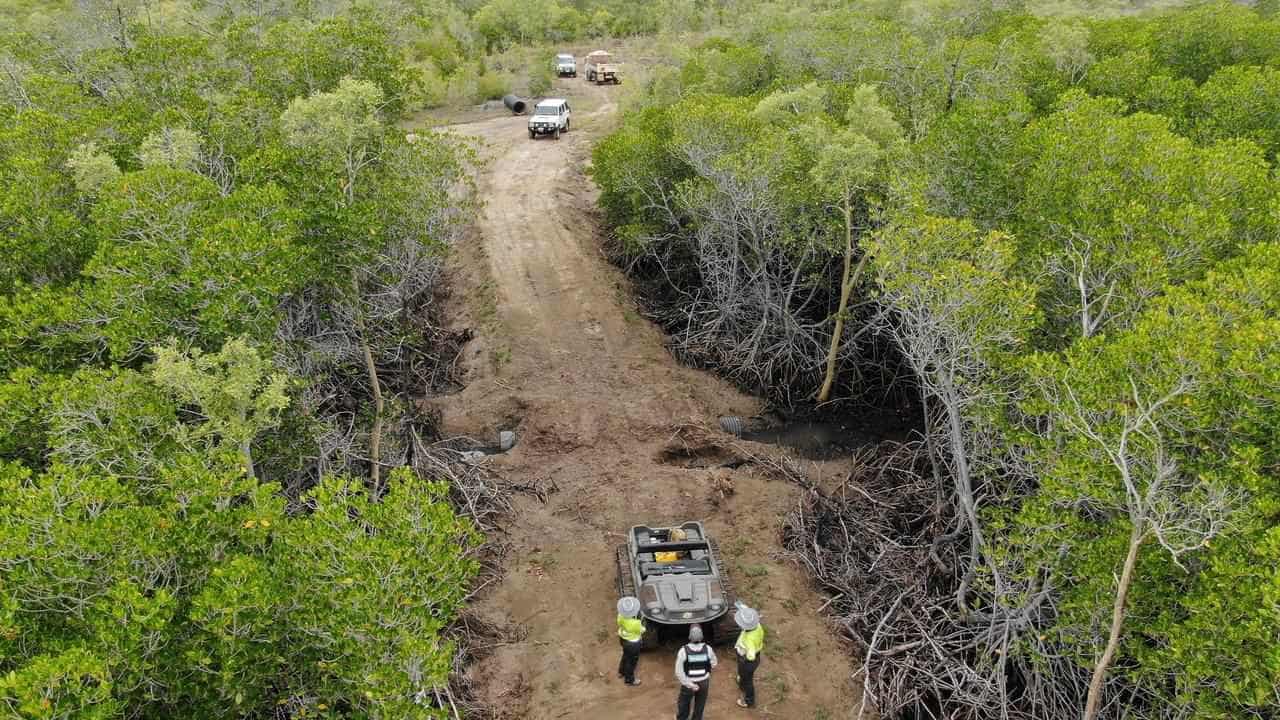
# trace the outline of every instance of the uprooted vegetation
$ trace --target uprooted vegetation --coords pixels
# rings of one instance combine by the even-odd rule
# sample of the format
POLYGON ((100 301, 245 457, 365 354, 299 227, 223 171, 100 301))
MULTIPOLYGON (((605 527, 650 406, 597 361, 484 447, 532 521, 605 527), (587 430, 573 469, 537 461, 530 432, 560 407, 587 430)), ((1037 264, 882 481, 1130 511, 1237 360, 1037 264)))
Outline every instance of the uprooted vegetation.
POLYGON ((1280 54, 1280 23, 1262 10, 1222 2, 1115 20, 1045 19, 1005 5, 756 12, 743 20, 735 36, 707 42, 676 68, 655 72, 647 93, 593 158, 619 261, 651 294, 649 306, 679 353, 785 402, 880 396, 885 386, 913 395, 921 422, 916 441, 862 456, 844 487, 812 492, 789 524, 787 542, 833 599, 829 606, 863 652, 867 709, 892 718, 1128 717, 1161 718, 1269 717, 1280 708, 1280 672, 1267 639, 1280 630, 1280 614, 1270 600, 1278 558, 1270 538, 1278 492, 1280 249, 1277 244, 1276 136, 1257 124, 1280 104, 1272 63, 1280 54))
POLYGON ((810 573, 822 590, 832 596, 827 611, 856 643, 863 662, 857 676, 863 681, 864 695, 854 717, 873 717, 876 711, 892 717, 962 712, 964 717, 980 717, 993 696, 1012 699, 1011 715, 1042 718, 1072 716, 1088 676, 1061 657, 1048 668, 1031 667, 1022 646, 1030 643, 1050 659, 1055 653, 1034 630, 1052 616, 1048 584, 1019 587, 998 603, 968 602, 969 611, 956 603, 967 576, 967 534, 952 505, 938 491, 922 442, 869 448, 855 459, 853 472, 834 489, 810 488, 798 508, 787 518, 783 541, 790 555, 810 573))

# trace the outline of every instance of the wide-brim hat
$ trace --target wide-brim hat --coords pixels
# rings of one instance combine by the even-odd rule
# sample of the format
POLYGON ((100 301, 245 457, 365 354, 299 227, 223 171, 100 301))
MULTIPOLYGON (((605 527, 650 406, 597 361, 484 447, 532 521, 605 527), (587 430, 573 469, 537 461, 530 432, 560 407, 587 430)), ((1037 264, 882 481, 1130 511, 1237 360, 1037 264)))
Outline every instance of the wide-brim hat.
POLYGON ((627 596, 620 599, 617 603, 617 613, 625 617, 636 617, 640 611, 640 601, 636 598, 631 596, 627 596))

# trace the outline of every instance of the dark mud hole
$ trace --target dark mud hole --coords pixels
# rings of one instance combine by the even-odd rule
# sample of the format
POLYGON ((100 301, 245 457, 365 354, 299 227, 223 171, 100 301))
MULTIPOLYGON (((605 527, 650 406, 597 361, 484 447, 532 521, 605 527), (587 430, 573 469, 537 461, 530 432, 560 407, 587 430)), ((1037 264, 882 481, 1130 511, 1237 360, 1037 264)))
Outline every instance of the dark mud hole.
POLYGON ((904 413, 883 409, 866 409, 847 413, 838 417, 795 417, 788 419, 775 415, 741 419, 742 431, 737 435, 743 440, 788 448, 801 458, 812 460, 828 460, 849 456, 861 448, 884 441, 906 441, 914 428, 904 413))

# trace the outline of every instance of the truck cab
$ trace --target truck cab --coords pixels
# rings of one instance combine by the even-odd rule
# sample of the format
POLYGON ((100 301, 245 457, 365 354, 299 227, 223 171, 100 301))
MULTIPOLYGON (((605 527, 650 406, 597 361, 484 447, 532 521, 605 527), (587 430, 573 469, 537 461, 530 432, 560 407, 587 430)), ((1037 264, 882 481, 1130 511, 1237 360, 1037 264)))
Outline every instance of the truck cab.
POLYGON ((528 130, 530 138, 534 139, 540 135, 549 135, 558 140, 561 133, 568 131, 570 127, 571 109, 567 100, 560 98, 548 98, 540 101, 536 104, 528 121, 528 130))
POLYGON ((576 77, 577 71, 576 58, 571 54, 564 53, 556 55, 555 62, 556 72, 559 77, 576 77))

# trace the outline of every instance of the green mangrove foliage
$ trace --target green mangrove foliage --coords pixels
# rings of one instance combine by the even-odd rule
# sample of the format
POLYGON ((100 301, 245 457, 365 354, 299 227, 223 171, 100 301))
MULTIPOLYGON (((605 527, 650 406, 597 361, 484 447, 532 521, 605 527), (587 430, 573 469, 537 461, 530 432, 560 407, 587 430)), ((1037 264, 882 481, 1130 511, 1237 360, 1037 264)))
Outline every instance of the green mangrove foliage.
POLYGON ((93 2, 71 5, 0 3, 14 22, 0 24, 0 713, 9 718, 442 718, 456 651, 450 633, 476 572, 477 527, 453 509, 450 487, 406 466, 409 438, 432 437, 430 420, 416 414, 414 396, 436 389, 458 340, 438 327, 435 306, 443 255, 471 217, 470 148, 460 140, 428 132, 409 137, 394 125, 419 98, 400 6, 322 12, 321 3, 168 3, 156 8, 93 2))
POLYGON ((1280 201, 1274 163, 1280 26, 1267 9, 1220 2, 1127 17, 1058 19, 1030 14, 1016 4, 965 2, 796 8, 765 5, 724 37, 703 43, 682 66, 655 74, 644 98, 595 152, 593 169, 622 260, 648 290, 651 310, 686 355, 784 400, 877 397, 888 379, 909 388, 921 419, 917 466, 890 452, 883 461, 914 479, 875 503, 814 500, 792 523, 796 546, 834 595, 866 585, 893 588, 831 603, 867 653, 867 702, 886 716, 927 713, 966 718, 1025 717, 1262 718, 1280 712, 1280 585, 1277 580, 1280 467, 1280 201), (908 509, 938 531, 916 539, 917 525, 892 524, 900 497, 947 498, 941 505, 908 509), (854 548, 821 530, 834 510, 859 536, 854 548))

